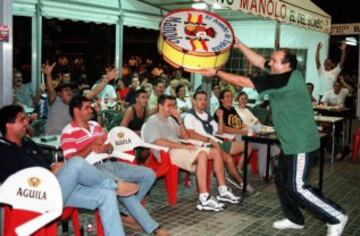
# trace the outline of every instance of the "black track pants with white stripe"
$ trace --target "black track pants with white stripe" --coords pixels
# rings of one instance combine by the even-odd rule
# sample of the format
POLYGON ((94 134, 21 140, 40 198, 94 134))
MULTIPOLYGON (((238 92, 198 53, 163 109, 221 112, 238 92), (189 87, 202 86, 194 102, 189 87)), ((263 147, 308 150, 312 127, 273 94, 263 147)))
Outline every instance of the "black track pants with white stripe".
POLYGON ((303 153, 295 155, 282 155, 280 156, 278 165, 275 171, 275 181, 280 202, 285 217, 295 223, 302 225, 304 224, 304 218, 299 208, 300 206, 309 210, 317 217, 329 224, 335 224, 339 223, 339 216, 344 215, 344 210, 339 206, 330 200, 323 197, 318 190, 312 187, 308 183, 308 176, 314 156, 313 152, 309 153, 303 153))

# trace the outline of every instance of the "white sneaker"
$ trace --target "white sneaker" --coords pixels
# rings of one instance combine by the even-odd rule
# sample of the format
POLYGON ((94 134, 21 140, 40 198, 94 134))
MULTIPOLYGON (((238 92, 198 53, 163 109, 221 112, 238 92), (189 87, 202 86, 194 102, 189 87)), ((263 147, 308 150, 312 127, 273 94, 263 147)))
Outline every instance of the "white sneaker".
POLYGON ((217 200, 223 202, 227 202, 231 203, 236 204, 240 203, 242 199, 241 198, 241 197, 236 196, 232 193, 231 189, 227 188, 227 191, 221 194, 219 193, 216 197, 217 200))
POLYGON ((198 210, 205 210, 212 211, 216 211, 216 212, 224 210, 224 204, 219 202, 213 197, 209 195, 205 202, 199 199, 196 206, 198 210))
POLYGON ((302 225, 297 224, 293 222, 286 218, 283 219, 278 221, 275 221, 273 224, 273 228, 280 229, 278 230, 291 229, 303 229, 304 226, 302 225))
POLYGON ((342 233, 348 220, 348 216, 344 215, 339 219, 340 221, 340 223, 331 225, 329 224, 327 224, 328 226, 327 236, 340 236, 342 233))

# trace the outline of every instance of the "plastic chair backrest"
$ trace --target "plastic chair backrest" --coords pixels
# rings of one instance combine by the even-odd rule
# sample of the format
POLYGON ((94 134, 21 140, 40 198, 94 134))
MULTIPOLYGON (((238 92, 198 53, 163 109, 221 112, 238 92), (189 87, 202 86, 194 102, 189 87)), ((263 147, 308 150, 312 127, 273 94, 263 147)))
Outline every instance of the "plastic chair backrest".
POLYGON ((41 213, 39 216, 17 227, 16 232, 19 236, 30 235, 36 231, 61 215, 63 208, 62 193, 58 182, 55 176, 51 172, 44 168, 40 167, 32 167, 17 172, 7 178, 0 188, 0 202, 10 205, 15 209, 26 210, 41 213))
POLYGON ((114 148, 115 151, 124 152, 128 151, 133 150, 137 147, 144 147, 156 150, 162 150, 166 152, 167 152, 169 148, 144 142, 135 132, 131 130, 126 127, 121 127, 119 126, 114 128, 109 132, 108 137, 109 142, 111 143, 114 148))

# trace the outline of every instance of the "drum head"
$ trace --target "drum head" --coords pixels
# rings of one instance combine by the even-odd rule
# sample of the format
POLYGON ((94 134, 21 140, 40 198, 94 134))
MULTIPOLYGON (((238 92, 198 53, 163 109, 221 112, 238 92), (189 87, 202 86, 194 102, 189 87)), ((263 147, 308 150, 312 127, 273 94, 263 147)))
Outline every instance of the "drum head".
MULTIPOLYGON (((218 55, 228 53, 232 46, 234 41, 234 34, 231 25, 224 19, 210 12, 194 9, 183 9, 172 11, 165 16, 161 22, 160 27, 160 35, 158 43, 159 52, 164 56, 164 59, 174 66, 192 70, 199 70, 207 68, 214 68, 218 67, 226 62, 226 60, 219 63, 217 60, 218 55), (189 65, 188 63, 184 63, 181 57, 186 58, 186 55, 189 55, 201 58, 206 57, 206 65, 200 65, 203 63, 197 63, 192 59, 189 65), (208 65, 212 63, 212 67, 208 65), (191 64, 194 61, 194 65, 191 64)), ((228 58, 227 56, 221 58, 228 58)))

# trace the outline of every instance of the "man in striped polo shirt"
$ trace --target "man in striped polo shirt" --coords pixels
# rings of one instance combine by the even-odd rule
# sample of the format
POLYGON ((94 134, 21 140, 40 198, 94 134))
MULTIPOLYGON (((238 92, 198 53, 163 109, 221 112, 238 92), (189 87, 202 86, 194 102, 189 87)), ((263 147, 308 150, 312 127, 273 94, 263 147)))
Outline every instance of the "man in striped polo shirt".
MULTIPOLYGON (((145 167, 127 164, 127 163, 115 161, 111 159, 94 164, 98 169, 110 178, 116 181, 124 181, 137 183, 139 187, 139 192, 135 195, 127 197, 119 197, 125 207, 124 213, 132 216, 127 216, 122 218, 125 225, 136 228, 135 224, 137 221, 146 233, 153 233, 157 235, 168 235, 167 231, 159 227, 159 224, 151 217, 147 211, 141 204, 141 202, 152 186, 155 180, 155 173, 150 169, 145 167)), ((65 127, 61 136, 61 145, 65 158, 69 159, 75 156, 79 156, 85 158, 92 152, 99 153, 112 153, 112 148, 111 144, 104 144, 107 138, 107 134, 97 122, 90 120, 92 116, 91 100, 84 97, 75 97, 70 101, 69 110, 72 122, 65 127)))

